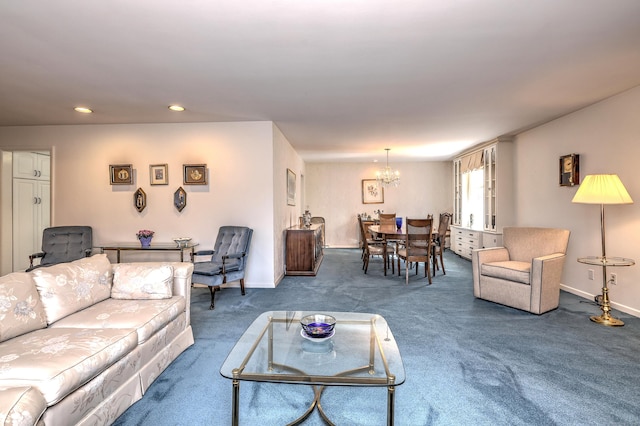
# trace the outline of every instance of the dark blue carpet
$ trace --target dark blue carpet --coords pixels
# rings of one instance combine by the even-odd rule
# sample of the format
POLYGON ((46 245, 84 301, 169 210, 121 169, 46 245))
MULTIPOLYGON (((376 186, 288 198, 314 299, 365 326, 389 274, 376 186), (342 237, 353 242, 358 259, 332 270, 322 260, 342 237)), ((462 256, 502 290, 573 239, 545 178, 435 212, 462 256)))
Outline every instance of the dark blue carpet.
MULTIPOLYGON (((604 327, 590 321, 589 316, 601 312, 595 304, 561 291, 560 308, 539 316, 473 298, 470 262, 445 252, 446 275, 437 274, 429 287, 422 271, 405 286, 404 277, 383 276, 380 260, 373 260, 366 275, 362 274, 359 250, 328 249, 318 277, 286 277, 276 289, 248 289, 244 298, 237 288, 225 289, 217 295, 216 309, 209 312, 209 291, 205 288, 194 288, 192 294, 192 323, 196 343, 181 355, 155 382, 144 397, 117 420, 116 425, 228 425, 231 421, 231 382, 219 376, 219 368, 237 339, 260 313, 271 310, 346 311, 378 313, 385 317, 397 341, 404 361, 407 379, 396 391, 396 425, 640 425, 640 319, 618 312, 613 313, 627 324, 619 328, 604 327)), ((240 424, 245 425, 283 425, 302 414, 312 399, 312 389, 307 386, 242 382, 241 387, 240 424)), ((338 425, 386 425, 386 388, 330 387, 323 393, 322 402, 329 417, 338 425)), ((304 425, 324 424, 315 411, 304 425)))

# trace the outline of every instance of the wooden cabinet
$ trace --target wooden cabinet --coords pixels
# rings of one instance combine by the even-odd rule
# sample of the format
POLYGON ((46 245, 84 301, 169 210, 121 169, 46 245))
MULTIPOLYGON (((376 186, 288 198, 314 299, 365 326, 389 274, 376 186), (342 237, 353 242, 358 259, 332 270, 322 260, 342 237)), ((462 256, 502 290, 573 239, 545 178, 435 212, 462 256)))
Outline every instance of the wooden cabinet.
POLYGON ((481 230, 501 234, 504 226, 513 225, 514 213, 513 155, 512 138, 508 137, 499 137, 453 160, 453 211, 452 224, 459 227, 475 227, 469 213, 482 213, 483 217, 481 230), (481 185, 473 185, 475 173, 482 171, 481 185))
POLYGON ((17 151, 13 153, 13 178, 19 178, 41 180, 46 181, 50 181, 50 157, 48 154, 36 152, 17 151))
POLYGON ((471 259, 472 250, 477 249, 482 247, 482 232, 480 231, 463 228, 455 226, 451 226, 451 249, 457 254, 467 259, 471 259))
POLYGON ((483 158, 484 178, 484 214, 483 229, 486 231, 501 233, 504 226, 508 226, 512 224, 514 214, 513 201, 512 144, 510 139, 501 138, 498 142, 484 148, 483 158))
POLYGON ((50 166, 49 155, 30 152, 13 152, 13 174, 12 197, 13 201, 12 211, 13 253, 13 271, 20 271, 26 269, 29 265, 28 256, 41 250, 42 236, 44 229, 50 226, 50 166))
POLYGON ((286 263, 285 267, 286 275, 302 275, 315 276, 321 264, 323 257, 322 234, 323 224, 313 224, 308 228, 295 226, 286 230, 286 239, 285 243, 286 253, 286 263))
POLYGON ((486 232, 455 226, 451 226, 451 250, 462 257, 470 260, 474 249, 494 247, 502 246, 502 235, 494 232, 486 232))
POLYGON ((454 179, 453 186, 454 190, 454 194, 452 224, 455 225, 461 225, 462 205, 462 181, 461 160, 460 158, 453 160, 454 179))

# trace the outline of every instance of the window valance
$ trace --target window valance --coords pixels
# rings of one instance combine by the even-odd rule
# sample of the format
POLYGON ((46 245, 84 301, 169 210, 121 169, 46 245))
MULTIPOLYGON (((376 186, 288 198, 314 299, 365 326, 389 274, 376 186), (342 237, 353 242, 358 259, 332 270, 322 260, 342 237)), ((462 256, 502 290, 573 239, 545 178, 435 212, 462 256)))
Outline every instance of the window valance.
POLYGON ((479 169, 483 168, 483 156, 484 150, 480 150, 470 154, 466 155, 461 158, 461 173, 465 173, 479 169))

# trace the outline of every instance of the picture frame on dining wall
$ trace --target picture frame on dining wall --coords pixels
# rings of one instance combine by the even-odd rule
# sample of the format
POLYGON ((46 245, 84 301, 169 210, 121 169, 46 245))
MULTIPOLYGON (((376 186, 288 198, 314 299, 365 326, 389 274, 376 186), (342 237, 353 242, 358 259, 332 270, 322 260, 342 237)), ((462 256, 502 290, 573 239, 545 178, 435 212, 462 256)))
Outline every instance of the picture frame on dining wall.
POLYGON ((296 174, 291 170, 287 168, 287 205, 291 206, 295 206, 296 188, 296 174))
POLYGON ((117 165, 109 165, 110 175, 110 185, 131 185, 133 182, 133 170, 131 164, 121 164, 117 165))
POLYGON ((150 168, 150 185, 168 185, 168 164, 154 164, 149 166, 150 168))
POLYGON ((183 164, 184 179, 183 183, 186 185, 207 185, 206 170, 206 164, 183 164))
POLYGON ((362 204, 377 204, 384 203, 384 188, 379 183, 376 179, 362 179, 362 204))

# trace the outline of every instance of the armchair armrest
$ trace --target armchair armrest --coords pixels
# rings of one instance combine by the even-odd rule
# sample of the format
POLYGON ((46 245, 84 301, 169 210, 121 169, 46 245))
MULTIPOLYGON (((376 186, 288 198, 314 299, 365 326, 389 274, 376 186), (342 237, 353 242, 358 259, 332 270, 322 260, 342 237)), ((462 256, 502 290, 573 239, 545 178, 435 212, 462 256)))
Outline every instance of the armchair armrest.
POLYGON ((44 257, 45 253, 43 252, 40 252, 36 253, 29 255, 30 267, 31 269, 33 266, 33 260, 37 258, 41 258, 44 257))
POLYGON ((480 297, 480 283, 481 267, 483 263, 487 263, 501 261, 509 261, 509 253, 507 249, 503 247, 492 247, 494 248, 478 249, 474 249, 472 252, 472 272, 474 287, 474 293, 475 297, 480 297))
POLYGON ((531 301, 539 301, 538 306, 532 304, 532 312, 538 314, 556 308, 558 304, 558 296, 561 278, 566 255, 562 253, 556 253, 532 259, 531 278, 531 301))
POLYGON ((197 256, 212 255, 216 252, 213 250, 199 250, 194 253, 195 256, 197 256))
MULTIPOLYGON (((224 275, 228 272, 227 269, 226 271, 227 267, 226 261, 229 259, 241 259, 245 257, 246 253, 244 252, 240 252, 242 253, 230 253, 222 256, 222 274, 224 275)), ((238 265, 234 270, 232 267, 232 271, 239 270, 241 269, 238 265)))
POLYGON ((222 256, 223 264, 225 260, 231 258, 241 258, 245 256, 247 254, 244 252, 240 252, 242 253, 235 253, 227 254, 222 256))
POLYGON ((494 248, 477 249, 473 251, 473 254, 477 255, 477 259, 480 264, 485 263, 504 261, 510 260, 509 253, 507 249, 503 247, 492 247, 494 248))

